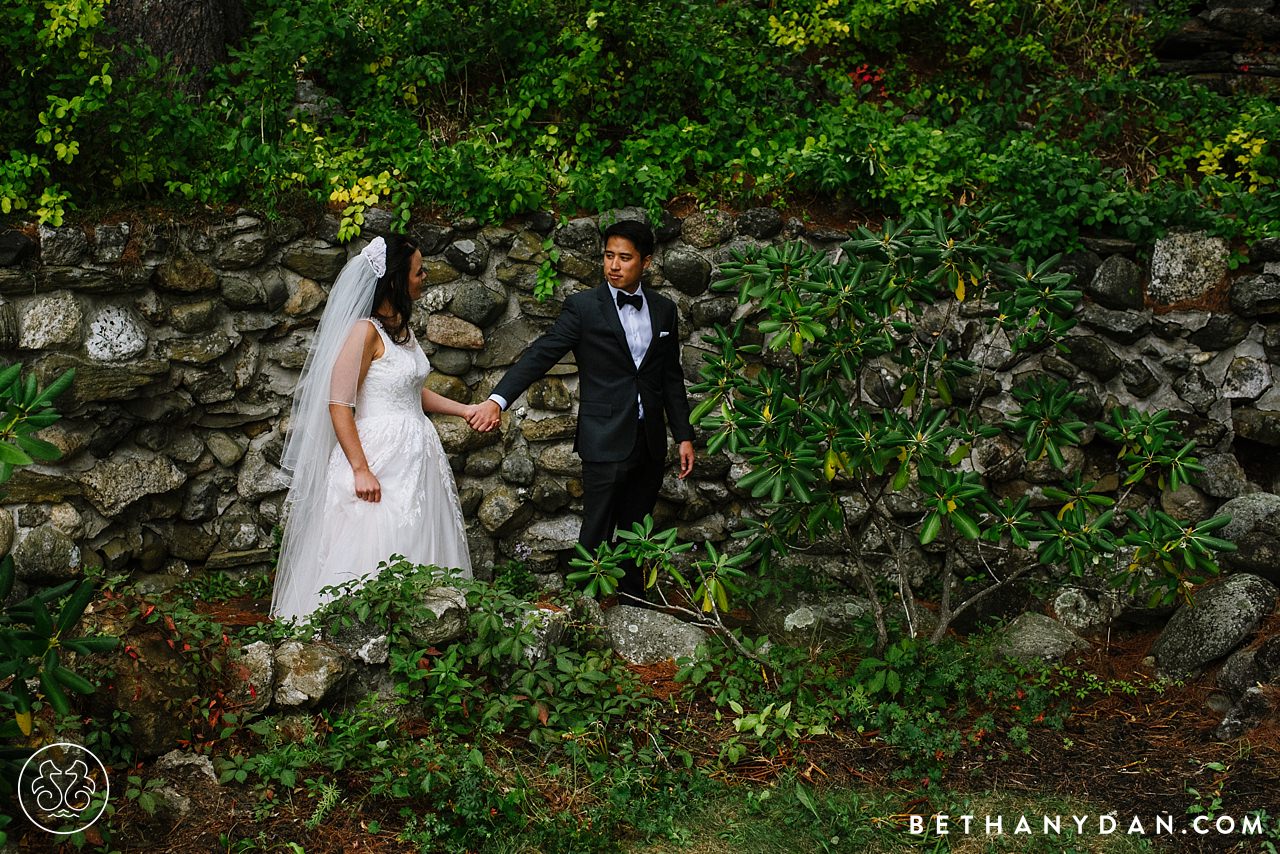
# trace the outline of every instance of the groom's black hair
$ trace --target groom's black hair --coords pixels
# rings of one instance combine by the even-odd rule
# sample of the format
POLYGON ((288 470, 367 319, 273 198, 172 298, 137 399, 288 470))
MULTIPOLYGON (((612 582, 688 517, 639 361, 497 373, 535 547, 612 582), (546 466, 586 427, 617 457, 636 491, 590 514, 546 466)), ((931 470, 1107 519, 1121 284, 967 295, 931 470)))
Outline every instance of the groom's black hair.
POLYGON ((617 236, 622 237, 630 241, 642 258, 652 256, 654 249, 655 241, 653 233, 647 224, 633 220, 619 220, 608 227, 604 232, 604 240, 606 244, 610 237, 617 236))

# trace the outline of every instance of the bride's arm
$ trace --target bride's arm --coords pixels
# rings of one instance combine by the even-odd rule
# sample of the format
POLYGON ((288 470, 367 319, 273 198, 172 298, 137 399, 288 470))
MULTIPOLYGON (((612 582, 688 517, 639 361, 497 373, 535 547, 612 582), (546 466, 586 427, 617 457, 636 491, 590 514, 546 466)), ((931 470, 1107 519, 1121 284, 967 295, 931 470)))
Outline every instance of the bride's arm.
MULTIPOLYGON (((356 495, 363 500, 379 503, 381 495, 380 483, 369 468, 366 456, 356 428, 353 406, 340 403, 330 403, 329 410, 337 441, 353 470, 356 495)), ((372 361, 381 355, 376 351, 382 347, 378 335, 370 323, 362 323, 364 339, 360 354, 358 385, 362 384, 372 361)))
POLYGON ((425 413, 436 413, 461 417, 465 419, 470 417, 477 406, 469 405, 458 402, 439 394, 424 387, 421 394, 422 408, 425 413))

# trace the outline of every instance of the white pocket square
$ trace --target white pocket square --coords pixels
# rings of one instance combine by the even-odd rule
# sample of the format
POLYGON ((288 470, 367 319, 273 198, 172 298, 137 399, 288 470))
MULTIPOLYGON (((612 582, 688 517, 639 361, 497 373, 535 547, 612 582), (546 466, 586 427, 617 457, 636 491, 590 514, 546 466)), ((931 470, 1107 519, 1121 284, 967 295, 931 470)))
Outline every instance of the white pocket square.
POLYGON ((667 331, 661 331, 660 330, 659 335, 660 338, 669 336, 671 332, 667 331))

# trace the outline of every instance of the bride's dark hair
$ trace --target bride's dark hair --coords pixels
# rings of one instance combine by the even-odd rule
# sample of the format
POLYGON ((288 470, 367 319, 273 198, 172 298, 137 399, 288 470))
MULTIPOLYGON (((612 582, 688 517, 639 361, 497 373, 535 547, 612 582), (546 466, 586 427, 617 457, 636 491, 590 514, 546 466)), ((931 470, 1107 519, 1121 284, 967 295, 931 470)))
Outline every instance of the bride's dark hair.
POLYGON ((409 324, 413 303, 409 293, 408 278, 412 257, 419 247, 411 238, 399 235, 392 235, 387 239, 386 272, 378 281, 374 293, 373 304, 375 314, 393 341, 398 344, 408 343, 410 336, 409 324), (377 312, 385 302, 389 302, 392 312, 390 318, 377 312))

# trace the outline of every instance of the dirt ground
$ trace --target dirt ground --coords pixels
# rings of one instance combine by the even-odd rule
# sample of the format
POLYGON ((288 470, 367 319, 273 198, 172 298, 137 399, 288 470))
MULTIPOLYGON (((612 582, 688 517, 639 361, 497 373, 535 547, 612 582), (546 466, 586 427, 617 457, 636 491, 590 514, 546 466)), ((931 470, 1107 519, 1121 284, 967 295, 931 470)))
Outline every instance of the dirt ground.
MULTIPOLYGON (((910 814, 956 813, 956 801, 969 793, 1001 792, 1017 797, 1054 795, 1100 805, 1124 822, 1136 815, 1150 828, 1156 816, 1169 815, 1183 828, 1189 823, 1188 807, 1198 799, 1188 790, 1198 789, 1202 803, 1221 798, 1220 814, 1240 818, 1259 808, 1280 816, 1280 720, 1275 715, 1234 743, 1216 742, 1212 734, 1222 716, 1209 705, 1216 692, 1214 671, 1162 690, 1151 688, 1150 668, 1142 664, 1155 633, 1138 633, 1095 648, 1076 662, 1078 668, 1130 687, 1126 690, 1092 693, 1074 705, 1063 729, 1030 728, 1027 751, 1005 748, 993 759, 991 745, 971 746, 951 760, 946 776, 932 789, 917 785, 911 794, 894 779, 898 764, 893 752, 872 737, 847 734, 807 742, 774 760, 743 763, 727 774, 732 783, 763 784, 791 770, 820 788, 856 786, 903 793, 896 821, 910 814)), ((308 854, 351 851, 396 852, 417 850, 395 837, 401 822, 392 809, 373 802, 347 803, 332 812, 316 832, 302 826, 311 811, 311 799, 299 796, 296 809, 282 796, 278 809, 263 809, 259 795, 249 789, 166 775, 193 807, 181 818, 149 817, 132 801, 115 797, 110 850, 183 853, 279 849, 284 840, 302 841, 308 854), (233 841, 261 835, 274 843, 262 848, 233 846, 233 841), (387 829, 370 834, 371 821, 387 829)), ((1230 848, 1221 837, 1191 835, 1151 839, 1159 850, 1220 851, 1230 848)), ((678 691, 672 664, 634 669, 649 692, 662 699, 678 691)), ((14 824, 9 832, 16 851, 73 851, 72 845, 55 845, 49 835, 14 824)), ((361 792, 361 782, 353 777, 342 786, 346 792, 361 792)), ((87 838, 92 848, 102 845, 102 837, 91 828, 87 838)), ((1234 850, 1260 850, 1251 843, 1234 850)))

